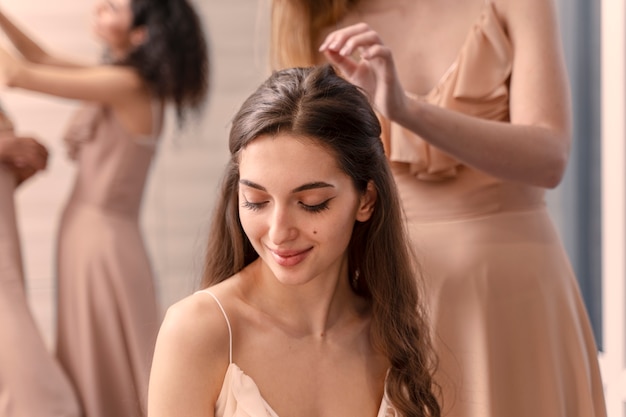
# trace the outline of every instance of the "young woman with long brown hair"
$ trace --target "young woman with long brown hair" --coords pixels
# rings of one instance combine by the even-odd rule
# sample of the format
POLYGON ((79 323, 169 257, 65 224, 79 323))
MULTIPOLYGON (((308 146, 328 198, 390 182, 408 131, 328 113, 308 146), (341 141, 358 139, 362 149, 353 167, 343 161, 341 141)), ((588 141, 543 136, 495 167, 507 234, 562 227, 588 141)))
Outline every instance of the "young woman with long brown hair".
POLYGON ((384 154, 378 121, 364 93, 334 73, 330 66, 316 68, 290 69, 275 73, 247 99, 235 117, 230 134, 230 156, 210 233, 203 284, 206 288, 174 305, 168 312, 158 338, 150 382, 149 417, 251 416, 373 416, 438 417, 440 413, 431 376, 434 362, 429 343, 429 334, 417 290, 415 265, 408 244, 396 190, 384 154))

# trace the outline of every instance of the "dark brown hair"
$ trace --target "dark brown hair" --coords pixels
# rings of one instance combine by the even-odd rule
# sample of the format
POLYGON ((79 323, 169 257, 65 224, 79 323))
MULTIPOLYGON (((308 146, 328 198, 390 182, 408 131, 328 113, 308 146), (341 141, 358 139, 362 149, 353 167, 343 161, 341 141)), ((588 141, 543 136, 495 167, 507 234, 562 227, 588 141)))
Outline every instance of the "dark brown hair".
POLYGON ((239 154, 256 137, 287 132, 297 137, 310 138, 328 149, 336 156, 339 167, 350 177, 359 192, 364 193, 369 182, 373 183, 377 192, 376 206, 371 217, 367 222, 356 222, 348 249, 349 277, 359 273, 355 292, 370 300, 372 311, 371 339, 374 347, 387 356, 390 366, 387 382, 387 395, 398 412, 405 417, 437 417, 441 414, 434 390, 432 375, 434 363, 428 328, 420 304, 416 282, 419 278, 408 242, 397 192, 380 140, 381 126, 365 95, 356 87, 338 76, 329 64, 319 67, 289 69, 276 72, 246 100, 234 118, 229 139, 231 157, 226 169, 210 233, 203 282, 204 287, 223 281, 241 270, 258 257, 242 228, 238 213, 239 154))
POLYGON ((118 64, 133 66, 154 93, 163 99, 171 100, 175 106, 179 122, 183 122, 187 110, 201 108, 207 94, 209 82, 209 52, 204 30, 199 17, 188 0, 131 0, 131 8, 133 15, 132 28, 145 27, 147 32, 146 41, 134 50, 118 64))

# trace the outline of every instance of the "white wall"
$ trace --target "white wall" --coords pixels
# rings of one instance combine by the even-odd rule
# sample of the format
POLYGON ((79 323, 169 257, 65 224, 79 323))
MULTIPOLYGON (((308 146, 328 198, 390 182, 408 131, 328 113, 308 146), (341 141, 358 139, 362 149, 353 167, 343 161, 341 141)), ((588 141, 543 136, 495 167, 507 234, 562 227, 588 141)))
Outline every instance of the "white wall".
POLYGON ((601 362, 609 417, 626 417, 626 120, 626 8, 623 0, 602 0, 602 117, 603 229, 603 281, 604 351, 601 357, 601 362))

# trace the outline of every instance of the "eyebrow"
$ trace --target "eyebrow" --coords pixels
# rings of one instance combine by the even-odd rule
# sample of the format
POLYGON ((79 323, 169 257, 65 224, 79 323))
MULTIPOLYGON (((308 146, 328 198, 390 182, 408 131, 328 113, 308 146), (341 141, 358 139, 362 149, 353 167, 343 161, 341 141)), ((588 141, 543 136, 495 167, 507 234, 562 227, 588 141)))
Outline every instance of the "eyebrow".
MULTIPOLYGON (((324 182, 318 181, 320 182, 313 182, 304 184, 291 190, 291 193, 296 193, 300 192, 314 189, 327 188, 335 188, 334 185, 324 182)), ((267 189, 261 185, 245 179, 241 179, 239 182, 240 184, 263 191, 267 192, 267 189)))

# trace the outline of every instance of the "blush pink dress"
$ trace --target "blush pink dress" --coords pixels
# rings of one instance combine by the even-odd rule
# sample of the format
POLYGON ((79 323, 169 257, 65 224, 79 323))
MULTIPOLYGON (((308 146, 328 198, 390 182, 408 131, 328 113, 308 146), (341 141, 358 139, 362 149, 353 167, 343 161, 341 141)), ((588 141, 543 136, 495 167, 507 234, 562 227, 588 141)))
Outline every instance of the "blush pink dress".
MULTIPOLYGON (((400 126, 383 120, 384 139, 407 219, 408 226, 426 283, 426 296, 434 329, 434 341, 441 360, 436 380, 442 385, 444 397, 443 415, 447 417, 605 417, 606 413, 596 347, 587 315, 572 268, 548 213, 544 200, 545 189, 498 179, 460 163, 400 126)), ((445 108, 490 120, 509 121, 509 84, 515 52, 491 2, 487 2, 454 63, 428 95, 414 97, 445 108)))
POLYGON ((18 236, 13 198, 16 181, 12 171, 0 163, 0 332, 2 339, 0 346, 0 417, 32 417, 36 416, 55 417, 79 417, 81 414, 77 399, 70 383, 44 342, 29 308, 24 279, 20 243, 18 236))
POLYGON ((162 110, 160 105, 155 105, 153 111, 153 136, 136 136, 127 131, 110 108, 94 104, 79 109, 65 137, 71 154, 77 161, 78 167, 74 188, 62 216, 58 237, 57 269, 58 287, 58 320, 57 355, 75 387, 87 417, 133 417, 145 415, 148 380, 154 345, 160 321, 151 266, 141 233, 139 218, 144 188, 156 148, 162 110))

